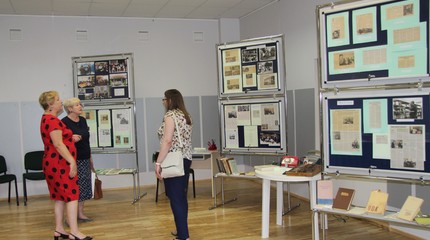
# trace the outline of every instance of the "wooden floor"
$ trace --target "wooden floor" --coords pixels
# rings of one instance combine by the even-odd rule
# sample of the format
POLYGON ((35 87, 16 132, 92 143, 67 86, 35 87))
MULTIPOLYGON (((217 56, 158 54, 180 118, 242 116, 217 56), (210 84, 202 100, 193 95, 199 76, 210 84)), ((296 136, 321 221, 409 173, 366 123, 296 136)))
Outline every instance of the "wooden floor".
MULTIPOLYGON (((96 239, 122 239, 126 240, 141 239, 173 239, 169 232, 175 229, 168 201, 164 194, 160 195, 158 203, 155 203, 155 186, 142 187, 141 191, 148 194, 132 206, 131 202, 133 197, 131 189, 105 190, 103 199, 86 201, 86 214, 95 221, 79 224, 82 232, 92 236, 96 239)), ((193 199, 191 187, 189 193, 189 221, 190 239, 195 240, 208 239, 261 239, 261 180, 252 180, 226 179, 226 198, 238 197, 238 200, 212 210, 208 210, 213 204, 209 180, 196 181, 197 197, 193 199)), ((15 202, 7 203, 7 199, 0 199, 0 219, 2 219, 0 230, 0 239, 52 239, 54 225, 53 214, 53 203, 45 196, 29 197, 28 205, 24 206, 22 200, 20 206, 16 206, 15 202)), ((272 188, 271 201, 270 232, 270 239, 312 239, 311 220, 311 213, 308 202, 292 198, 293 206, 299 203, 302 205, 283 217, 284 222, 283 226, 276 225, 275 214, 276 192, 272 188)), ((389 231, 385 228, 362 220, 341 218, 329 216, 329 224, 328 239, 364 239, 381 240, 412 239, 389 231)))

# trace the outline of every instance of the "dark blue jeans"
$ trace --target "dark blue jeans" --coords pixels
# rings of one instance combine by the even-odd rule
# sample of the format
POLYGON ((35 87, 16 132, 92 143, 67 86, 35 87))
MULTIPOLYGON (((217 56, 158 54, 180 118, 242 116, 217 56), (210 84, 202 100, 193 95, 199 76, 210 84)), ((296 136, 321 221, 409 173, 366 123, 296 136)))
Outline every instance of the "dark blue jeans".
POLYGON ((177 238, 181 239, 185 239, 189 238, 188 223, 188 209, 187 192, 191 163, 192 163, 189 159, 184 159, 184 170, 185 174, 184 176, 169 178, 164 179, 165 188, 167 196, 170 200, 170 204, 174 217, 177 233, 177 238))

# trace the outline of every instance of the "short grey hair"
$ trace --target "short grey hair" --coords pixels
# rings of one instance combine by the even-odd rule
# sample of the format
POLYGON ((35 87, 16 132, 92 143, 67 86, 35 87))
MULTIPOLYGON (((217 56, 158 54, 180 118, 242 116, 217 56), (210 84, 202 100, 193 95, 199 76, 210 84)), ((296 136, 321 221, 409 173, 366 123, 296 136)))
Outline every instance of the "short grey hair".
POLYGON ((77 104, 80 103, 80 99, 76 98, 70 98, 66 100, 63 103, 64 110, 65 110, 68 115, 70 113, 69 108, 72 107, 77 104))

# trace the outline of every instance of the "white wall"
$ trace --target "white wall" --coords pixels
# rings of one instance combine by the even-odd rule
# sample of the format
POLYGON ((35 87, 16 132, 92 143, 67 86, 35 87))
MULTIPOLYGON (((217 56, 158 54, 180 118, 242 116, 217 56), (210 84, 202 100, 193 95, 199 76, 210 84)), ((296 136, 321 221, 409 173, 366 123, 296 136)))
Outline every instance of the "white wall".
MULTIPOLYGON (((178 88, 185 97, 217 96, 216 46, 221 38, 220 29, 224 26, 217 20, 144 19, 135 18, 69 17, 0 15, 0 70, 1 74, 0 109, 5 114, 0 122, 0 155, 5 156, 10 173, 18 175, 19 191, 22 197, 22 172, 24 171, 23 156, 28 151, 43 149, 38 128, 42 110, 38 104, 38 98, 41 92, 48 90, 58 90, 61 98, 65 99, 73 96, 72 57, 125 53, 134 53, 134 61, 135 97, 147 108, 147 99, 161 98, 167 88, 178 88), (10 40, 9 29, 22 29, 22 40, 10 40), (88 34, 88 41, 77 41, 76 30, 86 30, 88 34), (139 41, 138 31, 149 31, 149 40, 139 41), (194 41, 193 36, 194 32, 203 32, 203 41, 194 41)), ((141 185, 156 183, 152 168, 147 167, 148 154, 145 147, 139 150, 139 163, 145 171, 141 171, 141 185)), ((160 116, 144 112, 151 109, 138 109, 143 117, 139 122, 143 129, 142 135, 147 134, 149 139, 153 140, 153 132, 147 133, 146 123, 160 120, 160 116)), ((104 187, 114 187, 133 186, 129 176, 104 178, 104 187)), ((223 33, 223 38, 230 40, 238 38, 239 24, 237 18, 225 21, 229 28, 223 33)), ((46 183, 41 181, 29 183, 28 195, 47 193, 46 183)), ((7 196, 7 185, 0 185, 0 198, 7 196)), ((198 179, 211 177, 208 171, 195 175, 198 179)), ((119 158, 111 157, 107 162, 118 164, 119 158)), ((196 127, 205 125, 197 122, 196 127)), ((148 144, 142 140, 139 144, 148 144)), ((213 118, 214 124, 218 122, 213 118)))
POLYGON ((41 92, 51 88, 59 91, 63 98, 73 96, 71 57, 80 56, 126 53, 130 52, 134 55, 136 98, 160 96, 167 87, 180 89, 185 96, 195 95, 197 89, 200 95, 216 95, 217 89, 215 46, 219 40, 219 30, 218 21, 214 20, 143 19, 129 18, 69 17, 33 16, 18 16, 0 15, 0 29, 2 33, 0 39, 0 69, 2 76, 3 86, 1 92, 0 101, 35 101, 41 92), (9 41, 9 29, 21 29, 23 34, 23 41, 9 41), (76 30, 88 30, 88 41, 76 41, 76 30), (138 31, 149 31, 150 37, 148 41, 138 41, 138 31), (193 41, 193 32, 203 32, 205 39, 201 42, 193 41))

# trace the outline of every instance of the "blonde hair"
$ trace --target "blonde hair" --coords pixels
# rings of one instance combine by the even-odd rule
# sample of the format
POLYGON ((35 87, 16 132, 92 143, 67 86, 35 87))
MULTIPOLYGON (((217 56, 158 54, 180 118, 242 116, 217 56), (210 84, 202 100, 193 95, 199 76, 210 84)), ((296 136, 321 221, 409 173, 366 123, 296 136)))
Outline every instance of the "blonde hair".
POLYGON ((55 100, 56 97, 60 95, 57 93, 59 92, 51 90, 53 91, 47 91, 42 93, 39 97, 39 103, 44 110, 46 110, 49 108, 49 104, 52 104, 55 100))
POLYGON ((75 105, 80 103, 80 99, 76 98, 70 98, 66 100, 63 103, 64 110, 65 110, 68 115, 70 112, 69 108, 74 106, 75 105))

